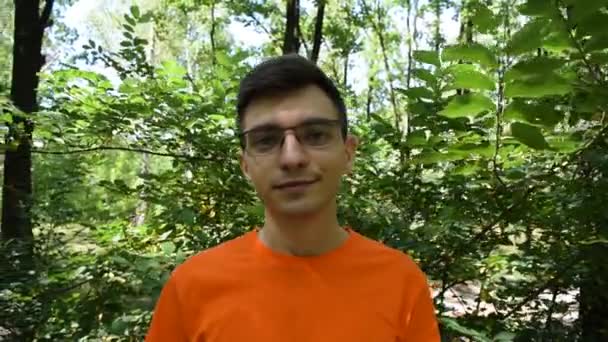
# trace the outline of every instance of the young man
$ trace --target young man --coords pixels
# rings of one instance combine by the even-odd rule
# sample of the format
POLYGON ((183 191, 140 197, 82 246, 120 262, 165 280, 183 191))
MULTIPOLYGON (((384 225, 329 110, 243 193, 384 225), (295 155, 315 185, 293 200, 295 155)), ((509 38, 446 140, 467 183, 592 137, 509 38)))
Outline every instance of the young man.
POLYGON ((349 227, 341 227, 337 220, 336 196, 342 176, 351 171, 357 142, 348 132, 345 105, 336 87, 321 70, 303 57, 288 55, 264 61, 242 80, 237 108, 242 150, 241 161, 242 171, 254 186, 265 207, 265 221, 262 227, 193 256, 175 270, 163 290, 154 313, 146 341, 265 342, 389 342, 403 341, 434 342, 440 339, 429 287, 423 273, 407 255, 361 235, 349 227))

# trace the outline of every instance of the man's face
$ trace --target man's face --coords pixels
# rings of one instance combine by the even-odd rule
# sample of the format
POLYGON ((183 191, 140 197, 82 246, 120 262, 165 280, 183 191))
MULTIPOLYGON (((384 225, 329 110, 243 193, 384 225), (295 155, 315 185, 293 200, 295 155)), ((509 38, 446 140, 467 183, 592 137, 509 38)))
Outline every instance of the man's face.
POLYGON ((241 167, 244 173, 252 182, 259 196, 270 211, 287 215, 305 215, 317 212, 334 201, 342 176, 351 170, 357 140, 350 135, 345 140, 341 137, 338 111, 328 96, 318 86, 310 86, 283 96, 257 99, 251 102, 245 110, 242 126, 243 132, 251 132, 245 134, 245 148, 241 156, 241 167), (280 130, 276 128, 299 127, 294 129, 280 130))

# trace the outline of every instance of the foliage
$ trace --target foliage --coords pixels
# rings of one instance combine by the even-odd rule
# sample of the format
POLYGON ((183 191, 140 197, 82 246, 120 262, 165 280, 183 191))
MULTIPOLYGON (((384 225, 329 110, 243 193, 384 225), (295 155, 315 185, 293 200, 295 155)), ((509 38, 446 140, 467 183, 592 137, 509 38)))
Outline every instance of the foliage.
MULTIPOLYGON (((351 111, 352 130, 362 141, 354 174, 346 178, 340 193, 340 222, 412 255, 430 277, 445 339, 465 337, 476 341, 593 340, 584 321, 593 310, 588 298, 601 298, 606 279, 600 276, 608 239, 608 219, 603 203, 608 186, 607 121, 608 98, 607 5, 606 1, 487 1, 468 0, 457 6, 451 1, 433 0, 418 8, 418 1, 409 1, 407 33, 390 17, 408 10, 399 2, 340 1, 328 3, 323 49, 319 64, 338 81, 351 111), (425 14, 440 15, 447 8, 458 8, 462 25, 459 38, 448 42, 439 27, 416 27, 425 14)), ((279 53, 284 26, 280 3, 272 1, 198 1, 170 0, 123 8, 108 33, 114 46, 106 46, 93 35, 75 59, 104 68, 104 74, 73 63, 44 71, 39 91, 41 109, 34 118, 36 257, 34 274, 19 274, 20 265, 10 263, 5 273, 15 275, 0 288, 0 328, 41 340, 142 340, 156 299, 170 271, 188 256, 239 235, 262 222, 262 208, 248 184, 240 175, 233 109, 239 79, 261 56, 279 53), (268 35, 258 47, 239 46, 228 28, 236 21, 268 35)), ((312 40, 315 10, 302 8, 301 33, 305 43, 312 40)), ((8 56, 0 45, 0 65, 9 65, 8 56)), ((3 111, 13 112, 8 100, 0 99, 3 111)))

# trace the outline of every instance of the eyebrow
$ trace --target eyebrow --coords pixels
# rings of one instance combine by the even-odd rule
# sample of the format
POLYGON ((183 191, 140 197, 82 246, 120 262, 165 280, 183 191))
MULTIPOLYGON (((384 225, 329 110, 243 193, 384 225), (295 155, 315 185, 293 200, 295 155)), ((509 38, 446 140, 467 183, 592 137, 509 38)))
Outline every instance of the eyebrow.
MULTIPOLYGON (((318 117, 312 117, 303 120, 296 125, 290 127, 301 126, 299 125, 308 124, 323 123, 332 122, 336 122, 340 119, 333 119, 318 117)), ((242 132, 241 134, 244 134, 248 132, 261 130, 268 129, 272 129, 283 128, 279 125, 274 123, 262 123, 264 124, 257 125, 249 129, 242 132)))

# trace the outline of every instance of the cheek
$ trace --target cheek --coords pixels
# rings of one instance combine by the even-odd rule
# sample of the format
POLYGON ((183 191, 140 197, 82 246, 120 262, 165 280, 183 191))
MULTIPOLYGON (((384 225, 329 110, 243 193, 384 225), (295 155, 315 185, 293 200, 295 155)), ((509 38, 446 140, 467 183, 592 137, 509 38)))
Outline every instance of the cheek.
POLYGON ((268 192, 271 182, 271 170, 260 165, 250 170, 251 182, 257 192, 261 194, 268 192))
POLYGON ((319 159, 319 165, 323 172, 328 178, 332 180, 336 180, 340 178, 344 173, 346 169, 346 158, 342 155, 338 153, 334 153, 319 159))

